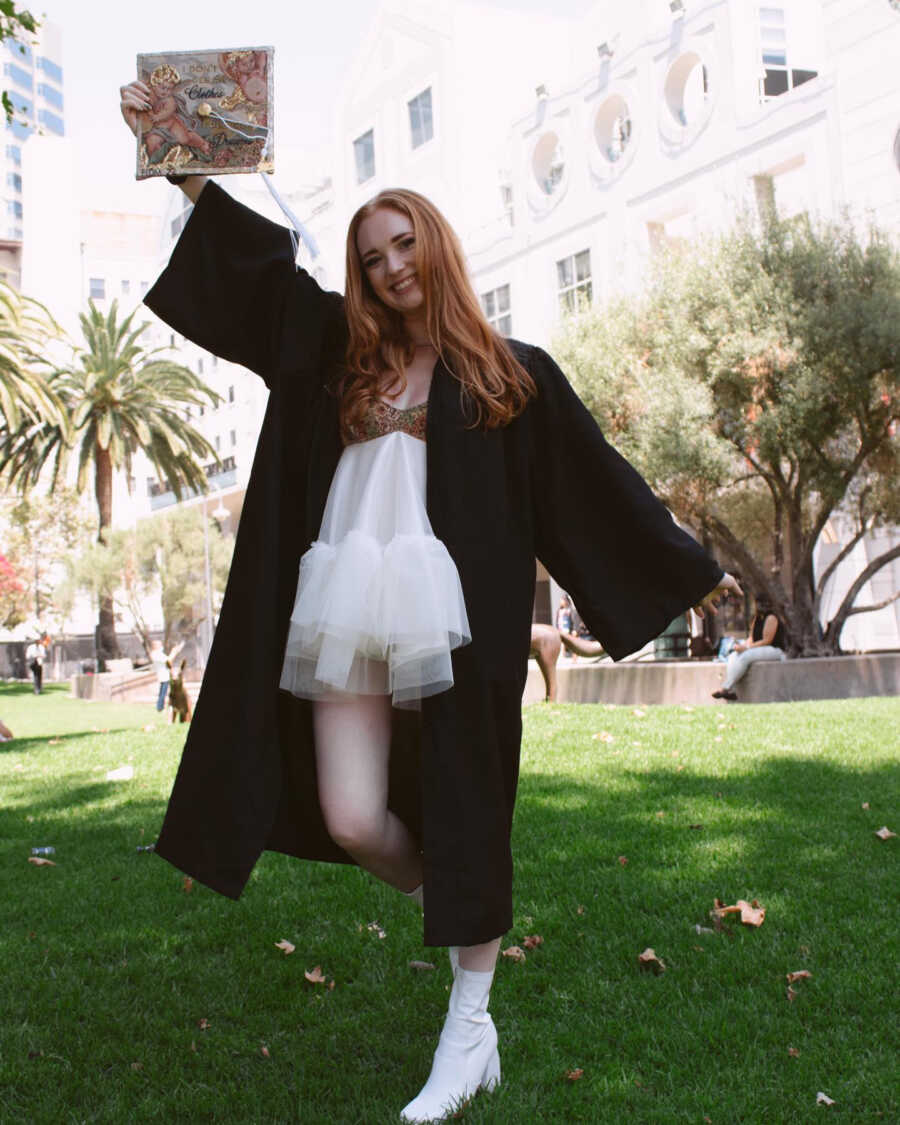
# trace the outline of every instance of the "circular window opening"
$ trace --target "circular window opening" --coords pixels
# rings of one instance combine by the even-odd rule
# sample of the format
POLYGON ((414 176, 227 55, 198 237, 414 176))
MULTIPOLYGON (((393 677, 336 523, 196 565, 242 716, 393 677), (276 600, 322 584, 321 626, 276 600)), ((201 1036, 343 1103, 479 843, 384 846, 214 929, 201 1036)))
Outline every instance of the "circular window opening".
POLYGON ((611 163, 616 163, 621 159, 631 140, 632 134, 632 125, 628 105, 621 95, 611 95, 600 108, 595 118, 594 128, 596 141, 602 155, 611 163))
POLYGON ((665 81, 664 94, 668 108, 676 122, 684 127, 694 124, 701 116, 709 95, 709 77, 707 68, 698 55, 693 52, 688 52, 678 58, 670 68, 665 81))
POLYGON ((542 191, 548 196, 553 194, 557 190, 565 172, 565 163, 562 145, 558 135, 554 132, 550 132, 543 135, 535 147, 532 164, 535 178, 542 191))

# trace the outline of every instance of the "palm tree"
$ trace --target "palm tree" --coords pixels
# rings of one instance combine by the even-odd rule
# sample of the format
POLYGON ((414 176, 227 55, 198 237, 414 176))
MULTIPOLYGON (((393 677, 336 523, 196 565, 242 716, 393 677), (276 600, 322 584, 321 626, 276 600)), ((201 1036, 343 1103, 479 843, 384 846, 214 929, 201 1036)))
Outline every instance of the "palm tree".
MULTIPOLYGON (((187 368, 164 356, 166 349, 145 349, 139 341, 149 324, 132 325, 136 310, 119 323, 116 300, 106 316, 90 301, 88 313, 79 316, 86 347, 74 349, 73 363, 50 371, 48 385, 64 405, 67 425, 22 426, 0 446, 0 473, 23 490, 36 481, 47 464, 53 464, 51 488, 77 448, 77 491, 85 491, 91 469, 99 519, 98 541, 104 543, 112 521, 112 487, 114 471, 124 469, 131 487, 133 455, 141 449, 180 500, 183 491, 204 492, 208 485, 202 461, 218 459, 213 447, 188 421, 188 407, 218 403, 220 397, 187 368)), ((100 598, 97 644, 100 660, 118 655, 112 598, 100 598)))
POLYGON ((61 335, 61 331, 45 308, 36 301, 23 296, 4 282, 0 282, 0 420, 4 433, 17 430, 27 421, 32 424, 52 423, 63 426, 65 417, 62 405, 38 369, 44 362, 48 343, 61 335))

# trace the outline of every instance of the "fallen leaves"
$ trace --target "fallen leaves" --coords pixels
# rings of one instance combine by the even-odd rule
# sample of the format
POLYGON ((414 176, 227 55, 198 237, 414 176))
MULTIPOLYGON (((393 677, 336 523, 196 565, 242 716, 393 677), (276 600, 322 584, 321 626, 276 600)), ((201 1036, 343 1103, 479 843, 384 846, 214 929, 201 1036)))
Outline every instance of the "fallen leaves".
POLYGON ((377 921, 371 921, 366 927, 368 931, 376 934, 379 939, 383 939, 386 937, 386 933, 377 921))
POLYGON ((614 741, 614 737, 609 731, 603 731, 596 733, 592 736, 594 740, 598 740, 604 743, 610 743, 614 741))
POLYGON ((205 1031, 209 1029, 211 1025, 208 1018, 200 1018, 197 1022, 197 1026, 201 1031, 205 1031))
POLYGON ((282 939, 281 941, 274 943, 276 948, 280 949, 285 955, 291 955, 295 950, 296 946, 286 939, 282 939))
POLYGON ((891 838, 894 838, 898 835, 886 826, 883 827, 873 833, 881 840, 885 841, 891 838))
POLYGON ((528 935, 524 937, 522 944, 526 950, 529 950, 535 948, 542 944, 544 939, 539 935, 528 935))
POLYGON ((35 866, 54 866, 58 865, 54 861, 38 856, 28 856, 28 862, 35 866))
POLYGON ((788 1056, 794 1058, 799 1057, 800 1053, 798 1049, 790 1045, 787 1049, 788 1056))
POLYGON ((809 979, 812 977, 812 973, 807 970, 802 970, 798 971, 790 972, 786 974, 786 978, 789 984, 792 984, 797 981, 803 979, 809 979))
POLYGON ((869 802, 863 802, 861 806, 862 810, 868 811, 870 809, 870 805, 869 802))
POLYGON ((193 892, 194 883, 193 878, 189 876, 185 876, 183 880, 182 889, 185 894, 189 894, 193 892))
POLYGON ((134 768, 130 765, 125 765, 109 771, 105 775, 107 781, 126 780, 131 780, 134 776, 134 768))
POLYGON ((270 1053, 268 1047, 265 1045, 260 1045, 260 1053, 262 1057, 267 1058, 271 1058, 270 1053))
POLYGON ((740 899, 733 905, 727 905, 716 897, 711 917, 720 921, 726 916, 733 913, 738 913, 743 924, 755 927, 761 926, 765 918, 766 909, 760 906, 759 902, 755 899, 750 903, 740 899))
POLYGON ((665 971, 665 963, 659 958, 651 947, 647 947, 643 952, 638 955, 638 959, 639 967, 645 971, 652 971, 656 976, 665 971))
POLYGON ((628 859, 625 855, 620 855, 617 859, 618 864, 623 867, 628 864, 628 859))
POLYGON ((526 955, 522 948, 518 945, 514 945, 502 950, 502 956, 507 958, 516 962, 524 962, 526 959, 526 955))
POLYGON ((409 962, 409 967, 418 971, 425 971, 434 970, 436 966, 432 963, 418 960, 413 960, 409 962))
POLYGON ((787 999, 789 1003, 792 1003, 795 998, 798 994, 796 990, 792 986, 788 985, 786 992, 787 999))
POLYGON ((582 1078, 584 1073, 583 1068, 573 1068, 565 1072, 565 1077, 568 1081, 573 1082, 582 1078))
POLYGON ((315 984, 322 983, 326 983, 326 978, 322 971, 321 966, 317 965, 312 970, 308 970, 304 972, 305 979, 311 983, 315 984))
POLYGON ((821 1105, 831 1106, 835 1104, 834 1100, 832 1099, 825 1093, 820 1091, 816 1096, 816 1105, 823 1104, 821 1105))

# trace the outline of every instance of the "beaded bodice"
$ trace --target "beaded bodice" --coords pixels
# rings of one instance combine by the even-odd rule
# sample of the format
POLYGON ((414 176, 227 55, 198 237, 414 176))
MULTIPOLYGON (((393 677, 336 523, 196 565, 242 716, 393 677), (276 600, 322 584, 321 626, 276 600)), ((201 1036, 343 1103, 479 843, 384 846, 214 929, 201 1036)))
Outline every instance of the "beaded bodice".
POLYGON ((426 433, 427 411, 427 401, 407 408, 399 408, 377 399, 368 410, 361 425, 351 429, 351 437, 347 444, 354 444, 375 439, 394 432, 403 432, 424 442, 426 433))

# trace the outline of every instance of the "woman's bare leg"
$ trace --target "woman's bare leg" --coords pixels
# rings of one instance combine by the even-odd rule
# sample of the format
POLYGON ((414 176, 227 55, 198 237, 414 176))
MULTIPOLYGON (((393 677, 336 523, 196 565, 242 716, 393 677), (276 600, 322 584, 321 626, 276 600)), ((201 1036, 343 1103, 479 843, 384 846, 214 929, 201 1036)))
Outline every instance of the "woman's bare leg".
POLYGON ((492 972, 496 964, 501 940, 499 937, 486 943, 465 947, 459 947, 458 954, 458 962, 461 967, 470 971, 485 972, 492 972))
POLYGON ((404 892, 412 891, 422 883, 422 859, 412 835, 400 819, 387 807, 391 724, 390 696, 358 695, 337 701, 315 701, 313 709, 319 799, 326 825, 332 839, 372 874, 404 892))

